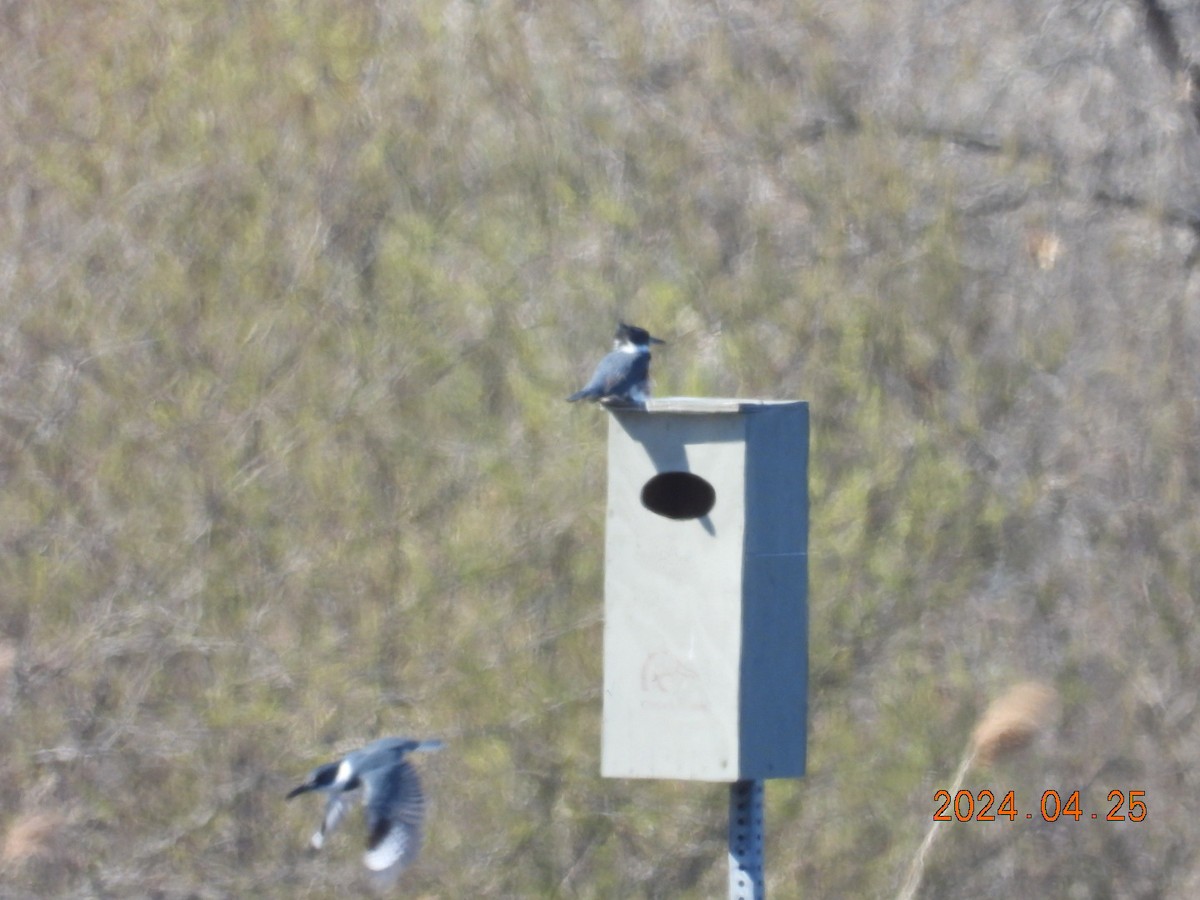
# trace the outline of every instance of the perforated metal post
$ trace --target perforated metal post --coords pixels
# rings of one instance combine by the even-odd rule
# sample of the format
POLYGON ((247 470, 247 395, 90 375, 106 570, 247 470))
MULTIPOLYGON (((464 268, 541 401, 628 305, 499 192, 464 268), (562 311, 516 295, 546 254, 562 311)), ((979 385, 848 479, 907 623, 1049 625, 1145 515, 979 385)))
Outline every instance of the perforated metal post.
POLYGON ((764 833, 764 782, 760 780, 743 780, 730 784, 730 795, 728 844, 729 848, 729 900, 765 900, 763 851, 764 833))

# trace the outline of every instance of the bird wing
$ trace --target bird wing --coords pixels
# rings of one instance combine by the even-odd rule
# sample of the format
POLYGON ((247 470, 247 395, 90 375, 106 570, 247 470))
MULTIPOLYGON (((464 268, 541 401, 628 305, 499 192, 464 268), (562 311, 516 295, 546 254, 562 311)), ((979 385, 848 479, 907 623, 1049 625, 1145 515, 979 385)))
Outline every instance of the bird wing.
POLYGON ((423 740, 395 737, 387 737, 373 741, 351 755, 358 765, 359 773, 380 766, 390 766, 408 753, 438 750, 444 746, 443 741, 437 739, 423 740))
POLYGON ((330 796, 326 806, 321 826, 319 830, 312 835, 311 844, 314 849, 321 849, 325 841, 326 835, 334 830, 340 823, 350 809, 362 795, 362 791, 356 790, 349 791, 334 791, 330 796))
POLYGON ((632 361, 627 354, 618 370, 611 373, 605 383, 604 390, 604 396, 611 396, 627 398, 634 389, 639 387, 645 383, 649 374, 649 365, 650 355, 646 353, 638 353, 633 355, 632 361))
POLYGON ((642 352, 632 354, 618 349, 606 355, 597 366, 591 379, 585 387, 567 399, 571 401, 586 398, 592 400, 609 398, 624 399, 631 399, 631 392, 642 386, 648 377, 649 369, 649 354, 642 352))
POLYGON ((606 381, 612 380, 613 373, 617 368, 618 360, 613 359, 614 354, 609 354, 603 358, 594 371, 592 377, 584 387, 567 398, 568 402, 574 402, 580 399, 597 400, 606 393, 606 381))
POLYGON ((364 785, 368 836, 364 864, 382 884, 391 884, 415 858, 421 847, 425 801, 415 768, 404 759, 394 765, 375 768, 362 775, 364 785))
POLYGON ((353 754, 356 760, 364 760, 377 757, 389 763, 397 758, 395 754, 403 754, 418 748, 419 742, 411 739, 398 737, 386 737, 371 742, 353 754))

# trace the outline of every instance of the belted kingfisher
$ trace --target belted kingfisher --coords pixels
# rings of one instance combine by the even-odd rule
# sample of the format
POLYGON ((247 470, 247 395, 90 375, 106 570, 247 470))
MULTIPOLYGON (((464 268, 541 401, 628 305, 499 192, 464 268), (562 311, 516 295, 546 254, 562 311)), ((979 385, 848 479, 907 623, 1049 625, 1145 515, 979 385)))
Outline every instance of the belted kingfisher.
POLYGON ((649 385, 650 343, 665 344, 663 340, 650 336, 647 330, 621 322, 616 330, 613 350, 603 358, 596 368, 591 380, 584 388, 567 398, 569 403, 584 399, 610 404, 644 403, 649 395, 649 385))
POLYGON ((320 850, 328 834, 339 824, 356 801, 362 797, 367 828, 367 849, 362 860, 380 886, 390 886, 420 851, 425 801, 415 767, 405 758, 408 753, 438 750, 444 746, 441 740, 420 741, 393 737, 375 741, 337 761, 313 769, 306 782, 288 792, 286 800, 311 791, 326 792, 329 796, 320 828, 311 837, 311 847, 320 850))

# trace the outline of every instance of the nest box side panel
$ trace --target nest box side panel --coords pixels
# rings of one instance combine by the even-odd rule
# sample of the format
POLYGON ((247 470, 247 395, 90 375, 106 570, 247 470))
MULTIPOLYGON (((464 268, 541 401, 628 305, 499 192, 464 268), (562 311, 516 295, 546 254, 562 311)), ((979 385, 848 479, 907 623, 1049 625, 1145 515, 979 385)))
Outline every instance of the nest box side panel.
POLYGON ((807 735, 808 623, 808 404, 798 403, 771 407, 750 416, 746 473, 747 506, 741 668, 741 778, 802 777, 805 771, 807 735))

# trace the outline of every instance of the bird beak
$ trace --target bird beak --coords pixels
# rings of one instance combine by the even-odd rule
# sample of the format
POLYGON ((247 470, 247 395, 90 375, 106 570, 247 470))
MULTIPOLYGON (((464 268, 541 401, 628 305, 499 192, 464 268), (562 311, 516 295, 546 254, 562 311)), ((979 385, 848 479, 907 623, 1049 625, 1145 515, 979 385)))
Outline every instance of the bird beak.
POLYGON ((314 789, 314 786, 310 783, 305 783, 293 789, 286 795, 285 799, 289 800, 304 793, 308 792, 314 789))
POLYGON ((650 343, 655 344, 665 344, 667 341, 651 336, 649 339, 650 343))

